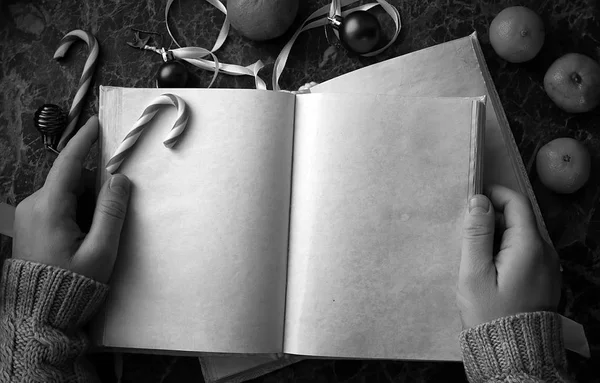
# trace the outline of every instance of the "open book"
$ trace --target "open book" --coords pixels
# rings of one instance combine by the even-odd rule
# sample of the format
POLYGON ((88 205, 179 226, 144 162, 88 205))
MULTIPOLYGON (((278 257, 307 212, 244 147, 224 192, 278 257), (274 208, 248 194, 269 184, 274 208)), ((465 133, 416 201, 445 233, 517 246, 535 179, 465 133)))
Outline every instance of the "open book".
POLYGON ((167 149, 160 143, 176 117, 174 108, 161 109, 119 170, 131 179, 134 186, 107 303, 93 325, 96 342, 103 347, 168 352, 264 354, 281 353, 322 357, 445 360, 461 360, 456 336, 461 328, 453 294, 459 265, 462 219, 469 195, 480 192, 485 111, 484 98, 423 98, 361 94, 302 94, 249 90, 189 89, 135 89, 102 87, 100 94, 101 153, 100 158, 101 182, 108 177, 103 167, 148 103, 163 92, 175 93, 185 100, 192 113, 185 132, 174 149, 167 149))

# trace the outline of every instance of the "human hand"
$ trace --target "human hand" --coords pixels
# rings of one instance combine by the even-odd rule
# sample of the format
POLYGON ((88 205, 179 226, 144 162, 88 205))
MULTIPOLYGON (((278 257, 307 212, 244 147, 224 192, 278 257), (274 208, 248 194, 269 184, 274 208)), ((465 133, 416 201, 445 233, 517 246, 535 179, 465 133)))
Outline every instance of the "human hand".
POLYGON ((89 233, 83 233, 76 221, 78 199, 84 191, 83 180, 83 162, 91 147, 98 137, 98 119, 93 115, 70 141, 55 161, 43 187, 17 205, 15 217, 15 232, 13 242, 13 258, 60 267, 91 278, 103 283, 108 283, 116 258, 120 235, 128 204, 130 187, 130 180, 122 175, 114 175, 103 185, 99 195, 89 233))
POLYGON ((469 203, 470 212, 466 210, 463 231, 462 252, 457 290, 457 299, 464 330, 495 319, 523 312, 546 311, 556 311, 560 299, 561 279, 559 259, 555 251, 542 240, 536 225, 536 220, 528 199, 521 194, 502 186, 494 185, 488 189, 489 200, 485 195, 476 195, 469 203), (493 245, 496 236, 497 247, 493 245))

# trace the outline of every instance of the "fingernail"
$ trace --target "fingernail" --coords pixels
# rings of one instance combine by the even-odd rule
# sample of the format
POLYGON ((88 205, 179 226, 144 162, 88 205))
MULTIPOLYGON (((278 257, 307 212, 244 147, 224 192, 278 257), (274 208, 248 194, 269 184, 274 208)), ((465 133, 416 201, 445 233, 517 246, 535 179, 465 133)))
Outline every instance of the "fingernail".
POLYGON ((123 175, 120 174, 113 176, 110 180, 109 186, 110 190, 119 195, 124 196, 128 195, 130 187, 130 182, 128 178, 123 175))
POLYGON ((476 195, 470 199, 469 206, 469 213, 472 215, 483 215, 487 213, 489 209, 489 200, 484 196, 480 195, 476 195))

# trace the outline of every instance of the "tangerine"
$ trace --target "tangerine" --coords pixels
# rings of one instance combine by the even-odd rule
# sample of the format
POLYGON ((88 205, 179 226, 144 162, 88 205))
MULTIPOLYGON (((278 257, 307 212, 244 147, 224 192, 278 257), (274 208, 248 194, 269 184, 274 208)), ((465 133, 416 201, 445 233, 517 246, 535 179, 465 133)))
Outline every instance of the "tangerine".
POLYGON ((536 169, 541 182, 552 191, 563 194, 573 193, 581 188, 587 181, 590 175, 591 161, 590 155, 586 147, 580 142, 572 138, 559 138, 550 142, 542 147, 537 154, 536 159, 536 169))
POLYGON ((558 106, 566 112, 575 113, 581 113, 590 111, 600 105, 600 64, 588 56, 576 53, 569 53, 556 60, 549 68, 544 77, 544 87, 548 95, 554 102, 558 106))
POLYGON ((530 9, 523 6, 512 6, 504 9, 494 18, 489 27, 489 34, 490 42, 495 51, 499 56, 508 61, 514 63, 520 63, 531 60, 538 54, 542 47, 544 42, 545 36, 544 24, 540 16, 530 9))
POLYGON ((260 41, 272 39, 280 36, 287 31, 294 21, 298 11, 299 5, 299 0, 227 0, 227 7, 228 14, 232 27, 242 35, 252 40, 260 41))

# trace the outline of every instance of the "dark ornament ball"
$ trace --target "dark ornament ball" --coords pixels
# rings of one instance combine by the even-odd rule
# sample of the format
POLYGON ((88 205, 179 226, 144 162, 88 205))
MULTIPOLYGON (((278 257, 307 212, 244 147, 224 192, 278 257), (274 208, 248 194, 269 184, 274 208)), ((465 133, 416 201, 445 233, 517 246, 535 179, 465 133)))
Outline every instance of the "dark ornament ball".
POLYGON ((34 126, 43 136, 44 145, 49 149, 55 149, 59 139, 67 124, 67 114, 59 106, 52 104, 44 104, 38 108, 34 114, 34 126))
POLYGON ((366 11, 356 11, 349 14, 342 19, 341 24, 337 27, 342 44, 348 49, 356 53, 361 54, 370 52, 379 44, 381 33, 381 27, 376 17, 372 14, 366 11))
POLYGON ((179 61, 175 60, 170 60, 163 63, 159 68, 157 75, 157 79, 158 87, 163 88, 182 88, 186 86, 189 77, 189 73, 187 69, 183 63, 179 61))

